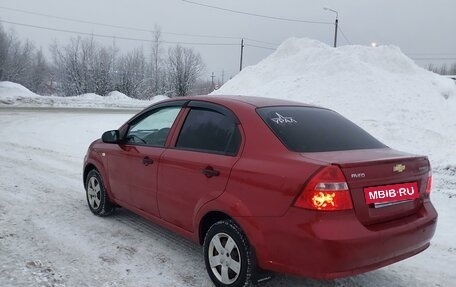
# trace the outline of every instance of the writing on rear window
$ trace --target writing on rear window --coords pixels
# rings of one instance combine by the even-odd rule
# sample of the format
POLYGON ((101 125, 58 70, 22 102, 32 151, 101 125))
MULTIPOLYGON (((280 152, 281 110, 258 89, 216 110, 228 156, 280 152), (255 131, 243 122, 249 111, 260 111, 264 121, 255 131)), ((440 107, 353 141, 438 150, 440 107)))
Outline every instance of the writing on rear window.
POLYGON ((297 152, 319 152, 364 149, 383 148, 385 146, 373 137, 356 125, 335 112, 330 110, 320 108, 300 106, 280 106, 276 107, 268 107, 258 108, 257 112, 268 126, 273 132, 289 150, 297 152))
POLYGON ((277 117, 273 118, 270 119, 277 124, 291 124, 296 123, 298 122, 291 117, 289 117, 283 116, 276 112, 277 117))

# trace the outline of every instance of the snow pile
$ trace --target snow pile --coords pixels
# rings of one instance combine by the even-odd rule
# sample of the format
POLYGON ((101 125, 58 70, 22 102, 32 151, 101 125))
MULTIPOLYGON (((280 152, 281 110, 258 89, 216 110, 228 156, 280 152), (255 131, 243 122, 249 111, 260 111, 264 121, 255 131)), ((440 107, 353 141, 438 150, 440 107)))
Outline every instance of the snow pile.
POLYGON ((133 99, 122 93, 117 91, 111 92, 104 97, 93 93, 84 94, 79 96, 71 97, 41 96, 34 93, 22 86, 18 84, 10 82, 0 82, 0 106, 39 107, 60 107, 83 108, 142 108, 168 98, 165 96, 157 96, 149 100, 141 100, 133 99))
POLYGON ((0 105, 12 105, 18 103, 29 102, 39 97, 39 96, 29 90, 23 86, 12 82, 3 81, 5 82, 0 82, 0 105))
POLYGON ((454 150, 456 143, 456 86, 453 81, 422 69, 402 53, 399 48, 392 46, 369 47, 361 46, 345 46, 333 48, 315 40, 292 38, 283 43, 274 53, 256 65, 248 67, 212 94, 236 94, 288 99, 327 107, 335 110, 352 120, 391 147, 401 150, 428 155, 436 168, 456 171, 456 154, 454 150))

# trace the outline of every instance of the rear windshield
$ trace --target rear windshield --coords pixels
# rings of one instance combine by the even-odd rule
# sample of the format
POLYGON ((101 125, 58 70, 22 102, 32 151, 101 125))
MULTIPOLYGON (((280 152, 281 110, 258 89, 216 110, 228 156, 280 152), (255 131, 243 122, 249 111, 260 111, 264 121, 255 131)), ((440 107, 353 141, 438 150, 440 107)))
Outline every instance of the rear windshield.
POLYGON ((322 108, 293 106, 272 107, 258 108, 257 112, 275 134, 289 150, 299 152, 320 152, 363 149, 382 148, 386 146, 362 129, 336 112, 322 108))

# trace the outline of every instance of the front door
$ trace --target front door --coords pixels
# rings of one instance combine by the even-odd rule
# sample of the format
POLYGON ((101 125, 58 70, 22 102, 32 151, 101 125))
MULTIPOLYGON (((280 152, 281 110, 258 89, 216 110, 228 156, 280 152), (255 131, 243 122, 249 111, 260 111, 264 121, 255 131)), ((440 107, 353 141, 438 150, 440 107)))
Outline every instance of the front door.
POLYGON ((157 199, 157 176, 160 157, 163 154, 166 141, 171 128, 181 108, 180 106, 172 106, 159 108, 145 113, 131 122, 122 143, 108 153, 108 165, 111 189, 112 193, 117 200, 124 204, 141 210, 153 215, 158 216, 157 199))

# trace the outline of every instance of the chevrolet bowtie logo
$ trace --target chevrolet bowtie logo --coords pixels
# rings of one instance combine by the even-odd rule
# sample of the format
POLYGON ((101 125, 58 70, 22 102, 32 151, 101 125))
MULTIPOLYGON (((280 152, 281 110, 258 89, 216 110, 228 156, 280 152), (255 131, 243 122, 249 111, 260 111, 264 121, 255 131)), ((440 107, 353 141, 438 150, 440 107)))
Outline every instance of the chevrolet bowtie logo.
POLYGON ((393 167, 393 172, 399 172, 399 173, 403 172, 406 168, 406 166, 402 164, 398 164, 394 166, 393 167))

